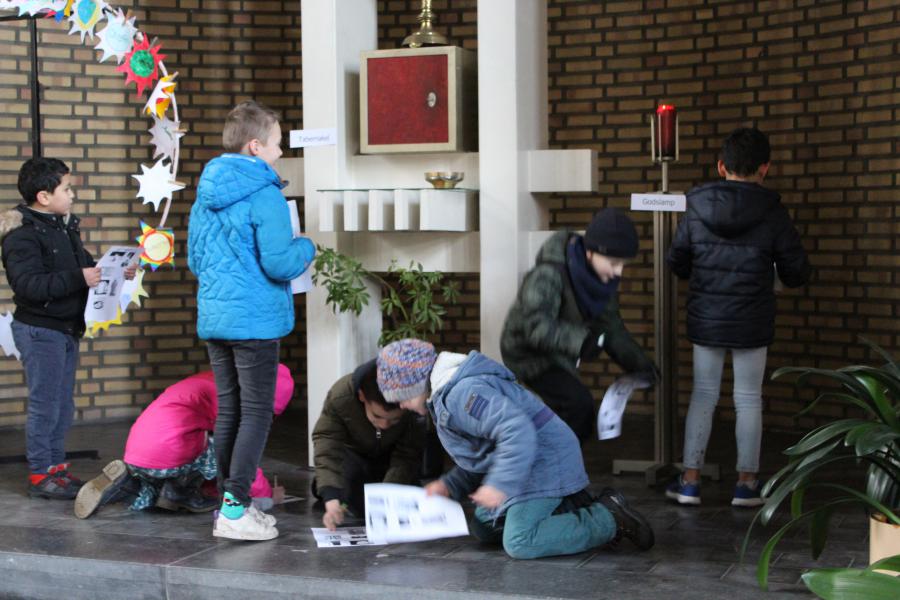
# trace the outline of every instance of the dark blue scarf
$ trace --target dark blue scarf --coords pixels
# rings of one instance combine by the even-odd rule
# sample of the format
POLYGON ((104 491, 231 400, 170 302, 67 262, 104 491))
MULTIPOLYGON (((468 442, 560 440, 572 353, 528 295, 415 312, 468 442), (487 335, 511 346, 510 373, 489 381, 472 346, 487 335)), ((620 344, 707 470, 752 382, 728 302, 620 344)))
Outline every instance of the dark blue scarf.
POLYGON ((616 292, 620 278, 614 278, 608 283, 603 283, 587 260, 582 236, 573 236, 568 244, 566 249, 567 257, 566 261, 571 282, 578 307, 585 321, 592 321, 602 314, 610 300, 616 292))

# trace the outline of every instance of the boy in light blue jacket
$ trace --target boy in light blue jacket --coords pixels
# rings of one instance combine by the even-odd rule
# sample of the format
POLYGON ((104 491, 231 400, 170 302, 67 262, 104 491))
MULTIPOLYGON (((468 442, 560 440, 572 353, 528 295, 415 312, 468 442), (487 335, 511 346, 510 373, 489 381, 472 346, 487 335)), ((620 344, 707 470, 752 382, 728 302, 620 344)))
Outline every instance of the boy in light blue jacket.
POLYGON ((577 553, 627 537, 643 550, 653 547, 654 537, 651 527, 639 513, 628 506, 622 494, 608 488, 596 499, 587 492, 589 481, 583 464, 580 445, 573 431, 536 396, 515 382, 515 376, 502 365, 475 351, 465 355, 445 352, 437 356, 432 344, 411 338, 391 343, 380 351, 377 361, 377 380, 385 400, 420 414, 430 413, 442 444, 457 466, 425 488, 427 492, 461 500, 469 497, 477 506, 472 524, 473 534, 485 541, 500 542, 512 558, 525 559, 577 553))
POLYGON ((208 162, 201 176, 189 221, 188 264, 199 281, 197 335, 206 342, 218 393, 218 410, 214 440, 223 502, 214 526, 213 536, 244 540, 269 540, 278 536, 274 518, 252 508, 249 491, 266 442, 272 420, 280 338, 293 331, 295 317, 290 281, 308 269, 315 254, 315 246, 306 238, 293 238, 289 210, 281 190, 284 185, 272 166, 281 155, 281 130, 276 113, 255 101, 245 101, 235 107, 227 117, 223 133, 224 154, 208 162))

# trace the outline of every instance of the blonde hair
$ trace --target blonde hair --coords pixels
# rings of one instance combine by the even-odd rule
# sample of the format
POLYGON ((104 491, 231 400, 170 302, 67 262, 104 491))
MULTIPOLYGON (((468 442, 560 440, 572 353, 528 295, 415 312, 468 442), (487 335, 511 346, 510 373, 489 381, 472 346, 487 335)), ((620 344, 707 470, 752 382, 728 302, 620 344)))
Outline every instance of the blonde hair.
POLYGON ((222 136, 224 150, 228 152, 240 152, 244 145, 254 139, 265 143, 273 126, 278 122, 279 118, 276 112, 262 104, 252 100, 247 100, 236 105, 227 115, 222 136))

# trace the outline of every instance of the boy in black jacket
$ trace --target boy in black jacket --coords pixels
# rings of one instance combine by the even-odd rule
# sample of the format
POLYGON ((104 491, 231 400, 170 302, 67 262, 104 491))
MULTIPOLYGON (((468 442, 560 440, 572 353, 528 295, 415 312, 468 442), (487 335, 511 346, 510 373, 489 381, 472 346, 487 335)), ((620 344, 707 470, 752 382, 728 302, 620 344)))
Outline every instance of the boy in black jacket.
MULTIPOLYGON (((85 331, 84 312, 89 288, 99 284, 101 271, 80 239, 79 219, 69 212, 75 196, 68 167, 60 159, 34 158, 25 162, 19 171, 18 188, 25 203, 0 215, 0 237, 2 241, 2 260, 16 307, 12 328, 13 338, 22 358, 29 394, 26 427, 26 455, 30 472, 29 496, 73 500, 82 482, 70 474, 66 463, 64 441, 74 415, 73 395, 79 342, 85 331)), ((126 272, 126 278, 133 278, 137 267, 133 264, 126 272)))
POLYGON ((778 194, 761 186, 771 162, 768 138, 756 128, 739 128, 725 139, 717 168, 724 180, 699 186, 688 193, 686 215, 681 219, 667 261, 678 278, 689 279, 690 290, 687 302, 687 336, 693 344, 693 389, 686 424, 684 458, 685 473, 667 489, 666 496, 682 504, 700 504, 699 479, 719 392, 726 351, 731 350, 734 376, 738 480, 731 505, 755 508, 763 503, 757 478, 762 427, 762 406, 761 391, 766 362, 767 346, 773 342, 775 310, 774 282, 776 275, 788 288, 805 285, 812 270, 797 232, 778 194))

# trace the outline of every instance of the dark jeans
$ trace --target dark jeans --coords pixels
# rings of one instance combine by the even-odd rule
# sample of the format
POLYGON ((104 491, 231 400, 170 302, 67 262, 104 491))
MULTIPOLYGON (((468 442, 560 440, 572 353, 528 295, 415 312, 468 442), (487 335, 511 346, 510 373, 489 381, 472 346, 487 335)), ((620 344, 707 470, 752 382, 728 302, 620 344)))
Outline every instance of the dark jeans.
POLYGON ((249 490, 265 447, 273 416, 275 391, 279 352, 279 340, 247 340, 235 341, 211 340, 206 343, 217 388, 218 408, 214 436, 220 492, 228 492, 245 505, 250 505, 249 490))
POLYGON ((543 373, 536 378, 525 382, 572 430, 582 444, 590 437, 594 427, 595 416, 594 411, 594 401, 591 393, 576 376, 561 368, 553 368, 543 373))
POLYGON ((46 473, 49 467, 65 461, 65 436, 72 423, 74 412, 73 395, 80 343, 76 337, 55 330, 28 325, 14 320, 11 325, 14 341, 21 354, 29 396, 28 401, 26 427, 26 456, 31 473, 46 473))

